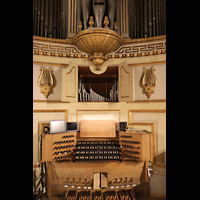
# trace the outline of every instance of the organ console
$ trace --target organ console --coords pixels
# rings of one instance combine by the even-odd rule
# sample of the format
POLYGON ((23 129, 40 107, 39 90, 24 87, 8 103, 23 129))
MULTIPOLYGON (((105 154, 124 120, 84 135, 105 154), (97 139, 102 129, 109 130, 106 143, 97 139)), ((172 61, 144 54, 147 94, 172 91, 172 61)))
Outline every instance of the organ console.
MULTIPOLYGON (((125 199, 135 200, 135 186, 140 185, 143 183, 148 183, 147 171, 148 161, 151 161, 151 144, 150 133, 143 131, 136 132, 128 131, 122 132, 115 129, 115 134, 113 137, 113 129, 111 134, 102 132, 101 134, 97 133, 98 137, 88 137, 87 133, 85 136, 78 131, 72 131, 63 133, 49 134, 44 134, 42 141, 42 162, 48 162, 47 179, 47 194, 50 199, 56 197, 63 199, 72 199, 76 200, 81 199, 89 200, 96 199, 114 199, 118 200, 125 199), (104 183, 104 187, 101 187, 101 183, 94 183, 94 175, 95 173, 106 174, 106 176, 102 176, 104 183), (98 189, 94 189, 94 184, 99 185, 98 189)), ((86 121, 81 125, 87 126, 86 121)), ((80 130, 86 130, 82 126, 80 130)), ((108 121, 103 123, 110 123, 109 119, 108 121)))

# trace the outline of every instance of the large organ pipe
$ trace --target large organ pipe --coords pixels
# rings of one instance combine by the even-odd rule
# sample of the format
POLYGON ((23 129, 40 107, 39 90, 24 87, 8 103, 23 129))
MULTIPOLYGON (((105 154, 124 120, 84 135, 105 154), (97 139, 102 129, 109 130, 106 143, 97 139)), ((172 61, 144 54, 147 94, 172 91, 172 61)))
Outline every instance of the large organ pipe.
POLYGON ((136 38, 139 38, 140 37, 139 32, 140 34, 139 26, 140 28, 140 22, 139 21, 140 19, 139 18, 140 16, 138 10, 139 12, 139 4, 140 0, 136 0, 136 23, 137 33, 136 38))
POLYGON ((144 36, 145 38, 148 37, 148 14, 147 16, 148 12, 147 14, 148 9, 146 8, 148 8, 147 4, 147 0, 144 0, 144 36))
POLYGON ((152 18, 153 24, 152 22, 153 30, 153 36, 157 35, 156 34, 156 30, 155 19, 156 18, 155 15, 155 0, 152 0, 152 14, 153 14, 152 18))
MULTIPOLYGON (((164 35, 166 34, 166 0, 130 0, 129 3, 128 17, 129 19, 129 36, 132 38, 140 38, 164 35)), ((68 0, 33 0, 33 35, 39 36, 46 37, 58 38, 63 39, 67 37, 68 21, 68 0)), ((120 14, 115 13, 117 17, 120 17, 120 14)), ((117 12, 121 9, 116 8, 117 12)), ((119 29, 120 31, 120 25, 119 29)))
POLYGON ((131 0, 133 1, 129 1, 129 37, 134 38, 141 38, 157 36, 166 34, 166 0, 131 0))
POLYGON ((60 30, 60 19, 61 11, 60 13, 61 9, 61 0, 57 0, 57 24, 56 28, 57 34, 57 39, 59 37, 60 39, 60 32, 59 34, 60 30))
POLYGON ((149 28, 148 26, 149 30, 149 37, 152 37, 152 4, 151 0, 149 0, 148 9, 148 13, 149 13, 148 17, 149 21, 149 28))
POLYGON ((57 0, 56 1, 54 0, 53 5, 53 29, 52 27, 53 32, 52 30, 53 34, 52 33, 54 39, 55 37, 56 39, 56 24, 57 20, 56 22, 57 12, 57 0))
POLYGON ((34 21, 35 15, 35 0, 33 0, 33 35, 34 33, 34 25, 35 19, 34 21))
POLYGON ((44 0, 41 0, 41 22, 40 33, 41 37, 43 35, 44 25, 44 0))
POLYGON ((137 21, 136 8, 136 0, 133 0, 133 5, 134 5, 133 9, 134 23, 134 28, 133 26, 134 33, 133 38, 136 38, 137 30, 137 21))
POLYGON ((34 22, 34 35, 37 35, 37 31, 36 33, 37 27, 37 14, 38 16, 37 8, 38 10, 37 5, 37 0, 35 0, 35 10, 34 15, 35 13, 34 22))
POLYGON ((44 26, 44 36, 47 37, 48 37, 48 6, 49 0, 45 0, 45 13, 44 26))
POLYGON ((159 0, 156 0, 156 10, 155 8, 156 12, 155 10, 156 14, 156 32, 158 36, 159 34, 159 25, 158 16, 159 12, 158 14, 159 6, 158 4, 159 0))
POLYGON ((53 0, 49 0, 49 16, 47 17, 49 17, 48 32, 48 37, 52 38, 52 30, 53 26, 52 28, 53 16, 53 0))
POLYGON ((37 22, 37 35, 39 35, 40 25, 40 0, 38 0, 38 9, 37 22))
POLYGON ((64 36, 62 36, 62 30, 63 28, 64 30, 67 25, 68 24, 62 23, 62 19, 65 17, 66 13, 63 13, 62 10, 67 8, 63 8, 63 1, 67 2, 65 1, 67 0, 33 0, 33 35, 45 37, 62 38, 66 38, 64 34, 64 36))
POLYGON ((139 10, 140 14, 140 36, 141 38, 144 37, 144 13, 143 4, 143 0, 138 1, 140 2, 140 12, 139 10))

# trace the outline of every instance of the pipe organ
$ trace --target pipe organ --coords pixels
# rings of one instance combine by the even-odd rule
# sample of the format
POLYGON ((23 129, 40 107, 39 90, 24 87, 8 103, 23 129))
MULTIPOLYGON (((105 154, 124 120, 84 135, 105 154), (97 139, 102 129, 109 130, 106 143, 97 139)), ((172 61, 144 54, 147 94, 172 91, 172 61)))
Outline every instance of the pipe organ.
POLYGON ((157 36, 166 34, 166 0, 115 0, 100 1, 92 0, 77 0, 33 0, 33 35, 38 36, 63 39, 70 38, 74 36, 78 31, 78 26, 80 21, 82 21, 85 29, 89 26, 88 22, 90 16, 99 16, 95 22, 97 26, 101 26, 100 24, 104 18, 104 16, 108 16, 110 23, 110 27, 113 31, 113 24, 115 20, 118 28, 118 33, 124 37, 137 38, 143 38, 157 36), (100 13, 96 13, 96 7, 104 7, 105 12, 100 13))
POLYGON ((126 198, 126 199, 135 200, 135 190, 142 185, 144 191, 148 191, 148 179, 147 174, 148 162, 152 161, 151 156, 151 133, 140 131, 133 132, 129 131, 124 132, 116 130, 116 123, 112 120, 83 120, 80 124, 80 131, 71 131, 62 133, 48 134, 43 133, 42 144, 42 162, 47 162, 47 196, 51 199, 72 199, 76 200, 84 198, 88 200, 97 199, 106 199, 107 200, 111 198, 119 200, 126 198), (98 128, 98 123, 101 127, 102 128, 98 128), (104 123, 103 128, 101 123, 104 123))

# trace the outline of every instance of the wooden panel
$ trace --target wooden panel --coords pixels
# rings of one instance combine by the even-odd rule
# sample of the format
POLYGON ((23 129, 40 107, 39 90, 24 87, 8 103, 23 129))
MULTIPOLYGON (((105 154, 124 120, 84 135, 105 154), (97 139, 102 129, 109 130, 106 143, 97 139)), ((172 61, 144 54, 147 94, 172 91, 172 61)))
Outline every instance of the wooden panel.
POLYGON ((141 180, 141 176, 144 165, 144 162, 126 161, 122 161, 124 162, 117 162, 95 163, 85 163, 63 162, 51 162, 49 168, 49 174, 51 174, 50 182, 51 184, 62 183, 66 183, 68 178, 70 183, 74 178, 76 183, 79 179, 80 177, 82 182, 86 179, 91 181, 91 183, 94 177, 94 173, 107 173, 107 176, 108 182, 112 181, 114 182, 116 178, 117 178, 119 182, 119 179, 122 178, 123 182, 126 176, 128 181, 132 176, 133 182, 139 183, 137 182, 143 182, 143 180, 141 180))
POLYGON ((79 124, 82 120, 95 120, 93 119, 100 120, 115 120, 116 123, 119 123, 120 121, 120 110, 92 110, 86 109, 88 110, 77 110, 76 115, 76 120, 79 124))
POLYGON ((67 73, 66 74, 66 97, 70 97, 75 98, 76 94, 75 88, 76 86, 76 69, 75 67, 71 67, 73 68, 67 73))
MULTIPOLYGON (((54 161, 57 156, 56 157, 55 152, 58 152, 68 150, 70 149, 72 152, 73 148, 72 147, 68 148, 63 148, 60 150, 56 150, 55 147, 58 147, 65 146, 65 144, 57 144, 54 142, 63 141, 67 141, 72 139, 70 138, 63 138, 63 136, 74 135, 75 135, 75 137, 73 137, 74 142, 71 142, 68 144, 72 145, 72 143, 75 147, 76 140, 76 132, 64 132, 66 133, 49 134, 45 134, 42 141, 42 162, 50 161, 54 161)), ((68 155, 69 153, 65 154, 68 155)))
POLYGON ((142 145, 142 160, 145 161, 150 161, 151 154, 150 147, 150 134, 148 133, 141 135, 142 145))
POLYGON ((42 142, 42 162, 48 161, 52 161, 53 159, 53 139, 52 135, 48 134, 45 134, 45 135, 42 142))
POLYGON ((148 130, 152 132, 151 135, 151 160, 155 166, 162 167, 166 167, 166 145, 165 147, 166 141, 166 110, 129 110, 129 125, 139 126, 140 128, 148 130))
POLYGON ((116 137, 116 131, 115 124, 115 120, 82 120, 81 122, 80 133, 80 137, 116 137))
MULTIPOLYGON (((110 185, 119 186, 117 187, 122 189, 122 184, 124 189, 128 189, 127 184, 129 185, 129 188, 133 186, 131 184, 139 185, 138 184, 146 182, 143 176, 143 173, 146 173, 145 162, 123 161, 125 162, 120 162, 98 163, 85 163, 63 162, 51 162, 48 168, 47 175, 48 175, 47 180, 48 180, 47 185, 48 197, 64 196, 67 190, 79 190, 80 187, 90 186, 92 190, 83 190, 86 191, 93 191, 94 173, 107 173, 107 178, 108 184, 104 191, 107 190, 111 190, 110 185), (89 185, 84 183, 85 179, 91 183, 89 185), (128 182, 124 185, 123 182, 127 179, 128 182), (117 180, 117 183, 113 183, 117 180), (130 184, 130 179, 132 179, 130 184), (113 182, 110 184, 111 180, 113 182), (73 185, 73 188, 70 187, 73 185)), ((103 189, 100 190, 103 191, 103 189)))
POLYGON ((78 86, 78 66, 73 63, 70 63, 68 67, 63 69, 62 70, 62 101, 77 102, 78 102, 78 90, 77 92, 78 86))
POLYGON ((130 101, 134 100, 133 99, 133 69, 128 67, 128 66, 125 61, 119 65, 119 96, 119 102, 130 101))
POLYGON ((120 69, 121 73, 121 77, 123 78, 123 82, 121 83, 122 85, 121 90, 122 88, 121 93, 121 98, 124 98, 129 97, 130 93, 130 86, 129 88, 130 84, 130 74, 129 72, 125 70, 124 66, 123 65, 120 69))
POLYGON ((136 133, 125 131, 127 132, 119 132, 119 142, 122 149, 128 156, 126 159, 135 160, 135 158, 136 157, 138 161, 152 161, 151 158, 151 154, 150 133, 142 132, 134 132, 136 133), (130 155, 130 158, 128 158, 129 157, 130 155))

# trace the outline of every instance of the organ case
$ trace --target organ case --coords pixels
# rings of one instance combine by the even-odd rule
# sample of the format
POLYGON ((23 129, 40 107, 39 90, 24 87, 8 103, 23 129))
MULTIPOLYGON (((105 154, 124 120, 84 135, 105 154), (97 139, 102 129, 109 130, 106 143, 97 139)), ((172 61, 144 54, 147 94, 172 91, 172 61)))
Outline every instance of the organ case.
MULTIPOLYGON (((107 187, 99 189, 104 197, 108 191, 120 192, 126 188, 126 191, 131 190, 138 185, 145 184, 145 190, 148 190, 147 185, 148 181, 147 172, 147 161, 151 161, 151 143, 150 134, 144 131, 136 132, 120 132, 115 130, 116 134, 106 135, 98 133, 98 137, 94 137, 82 134, 78 131, 53 134, 45 134, 42 141, 42 162, 48 161, 47 182, 47 191, 48 197, 60 197, 60 199, 71 198, 70 196, 73 190, 74 200, 79 193, 84 191, 89 193, 94 196, 98 190, 93 190, 94 173, 107 173, 107 187)), ((111 122, 108 120, 103 122, 106 129, 106 124, 111 122)))

